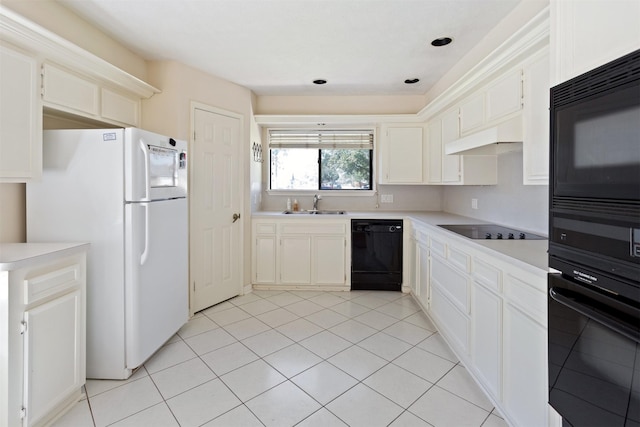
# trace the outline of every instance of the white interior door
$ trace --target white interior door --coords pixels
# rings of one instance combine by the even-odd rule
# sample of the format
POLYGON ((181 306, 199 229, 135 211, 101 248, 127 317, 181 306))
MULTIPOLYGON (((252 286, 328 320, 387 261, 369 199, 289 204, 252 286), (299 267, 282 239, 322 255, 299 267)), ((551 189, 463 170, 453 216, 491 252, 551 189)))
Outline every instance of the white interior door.
POLYGON ((194 140, 190 155, 191 162, 190 203, 190 249, 191 311, 196 312, 215 304, 240 294, 242 289, 241 261, 241 250, 242 222, 238 220, 241 210, 241 183, 240 142, 241 124, 239 118, 197 107, 193 109, 194 119, 194 140))

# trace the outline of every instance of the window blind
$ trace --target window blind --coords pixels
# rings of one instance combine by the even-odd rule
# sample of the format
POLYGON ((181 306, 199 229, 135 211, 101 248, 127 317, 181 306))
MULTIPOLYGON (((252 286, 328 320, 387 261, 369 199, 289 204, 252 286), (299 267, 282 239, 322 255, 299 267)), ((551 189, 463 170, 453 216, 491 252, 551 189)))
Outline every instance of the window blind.
POLYGON ((269 130, 269 148, 291 148, 344 149, 373 149, 373 130, 310 130, 289 129, 285 130, 269 130))

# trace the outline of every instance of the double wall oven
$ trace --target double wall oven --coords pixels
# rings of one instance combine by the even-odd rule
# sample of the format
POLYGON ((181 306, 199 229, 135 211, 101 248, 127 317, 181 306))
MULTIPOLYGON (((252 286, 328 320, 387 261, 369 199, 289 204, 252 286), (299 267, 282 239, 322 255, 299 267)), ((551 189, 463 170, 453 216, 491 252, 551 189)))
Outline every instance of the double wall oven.
POLYGON ((549 274, 548 318, 549 322, 549 402, 563 418, 563 426, 640 426, 640 50, 551 88, 551 164, 549 238, 549 264, 554 272, 549 274))

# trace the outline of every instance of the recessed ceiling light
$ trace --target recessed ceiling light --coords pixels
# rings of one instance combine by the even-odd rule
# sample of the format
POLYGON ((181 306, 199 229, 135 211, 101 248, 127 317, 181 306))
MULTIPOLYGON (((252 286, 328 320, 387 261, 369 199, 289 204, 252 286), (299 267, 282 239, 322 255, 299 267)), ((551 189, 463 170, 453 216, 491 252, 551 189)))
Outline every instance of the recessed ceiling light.
POLYGON ((321 79, 317 79, 312 82, 317 85, 322 85, 327 83, 327 80, 321 79))
POLYGON ((411 79, 407 79, 403 82, 406 84, 414 84, 419 82, 419 80, 418 78, 415 78, 411 79))
POLYGON ((438 38, 433 40, 430 44, 436 47, 444 46, 450 44, 452 41, 452 39, 448 37, 441 37, 443 38, 438 38))

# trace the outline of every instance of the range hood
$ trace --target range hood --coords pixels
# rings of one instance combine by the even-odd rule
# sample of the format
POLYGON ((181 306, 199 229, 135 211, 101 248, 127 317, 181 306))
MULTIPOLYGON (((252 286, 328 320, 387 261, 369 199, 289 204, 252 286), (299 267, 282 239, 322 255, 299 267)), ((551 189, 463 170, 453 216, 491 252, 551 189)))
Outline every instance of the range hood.
POLYGON ((519 115, 509 120, 501 123, 493 127, 485 129, 456 140, 446 143, 444 148, 445 154, 485 155, 499 154, 500 153, 520 148, 518 143, 523 141, 522 116, 519 115), (507 147, 499 145, 509 143, 507 147))

